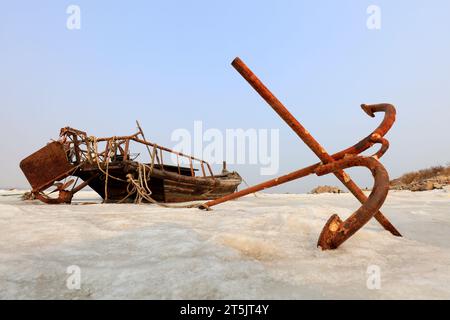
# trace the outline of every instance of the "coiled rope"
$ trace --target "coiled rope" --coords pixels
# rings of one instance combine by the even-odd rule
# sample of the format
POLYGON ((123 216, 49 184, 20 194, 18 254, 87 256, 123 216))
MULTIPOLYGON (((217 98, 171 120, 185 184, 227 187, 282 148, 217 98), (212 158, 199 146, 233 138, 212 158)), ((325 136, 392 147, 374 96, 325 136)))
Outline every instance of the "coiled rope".
POLYGON ((127 190, 127 195, 117 203, 122 203, 135 194, 134 204, 141 204, 145 201, 166 208, 192 208, 205 207, 203 203, 185 204, 187 205, 179 204, 168 204, 159 202, 151 197, 152 192, 148 184, 155 164, 155 158, 158 157, 157 152, 158 148, 155 144, 151 153, 151 162, 150 166, 142 163, 138 163, 138 175, 136 180, 132 174, 127 174, 127 179, 125 180, 114 176, 109 173, 109 165, 114 138, 108 141, 107 152, 104 157, 103 161, 100 159, 98 149, 98 142, 95 136, 88 137, 89 145, 87 143, 89 156, 87 161, 96 163, 98 168, 105 175, 105 191, 104 202, 108 201, 108 182, 109 178, 119 181, 128 183, 127 190), (105 170, 101 167, 103 163, 105 170))
POLYGON ((145 164, 139 163, 138 166, 138 176, 136 180, 132 174, 127 174, 127 179, 129 184, 127 188, 128 195, 118 202, 121 203, 123 202, 131 196, 136 195, 134 202, 136 204, 141 204, 145 200, 150 203, 155 204, 161 207, 170 208, 197 208, 203 206, 203 203, 185 204, 187 205, 179 204, 170 204, 162 203, 157 201, 151 197, 152 193, 151 189, 148 185, 148 180, 150 180, 150 176, 153 168, 145 164))

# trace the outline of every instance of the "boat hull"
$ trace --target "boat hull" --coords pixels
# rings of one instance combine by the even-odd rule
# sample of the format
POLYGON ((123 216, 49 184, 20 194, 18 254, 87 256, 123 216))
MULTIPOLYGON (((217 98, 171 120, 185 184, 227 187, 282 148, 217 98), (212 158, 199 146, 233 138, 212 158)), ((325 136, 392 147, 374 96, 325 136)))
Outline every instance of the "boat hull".
MULTIPOLYGON (((185 171, 181 174, 175 171, 174 167, 166 166, 163 168, 153 169, 147 182, 148 186, 151 191, 151 198, 158 202, 169 203, 184 202, 204 200, 213 200, 229 194, 235 192, 243 179, 235 172, 212 176, 203 177, 199 176, 192 176, 185 171)), ((111 164, 108 169, 108 181, 106 184, 106 176, 103 169, 101 170, 93 166, 87 166, 79 170, 74 175, 85 181, 91 179, 89 186, 95 191, 107 202, 113 203, 120 202, 134 202, 138 194, 129 192, 132 191, 127 180, 127 175, 130 174, 135 178, 137 177, 137 168, 135 164, 121 162, 116 164, 111 164)))

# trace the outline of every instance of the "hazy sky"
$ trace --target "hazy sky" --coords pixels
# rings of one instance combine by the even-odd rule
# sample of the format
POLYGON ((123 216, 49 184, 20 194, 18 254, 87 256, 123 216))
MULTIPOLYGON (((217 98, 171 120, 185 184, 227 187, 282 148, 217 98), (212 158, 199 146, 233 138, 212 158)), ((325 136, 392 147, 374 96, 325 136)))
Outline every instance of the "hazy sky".
MULTIPOLYGON (((358 108, 361 103, 391 102, 397 107, 397 121, 388 136, 391 147, 382 160, 393 178, 414 169, 450 162, 449 130, 450 116, 450 1, 395 0, 383 1, 210 1, 3 1, 0 12, 0 132, 1 136, 0 187, 28 187, 18 166, 20 160, 57 136, 60 128, 69 125, 99 136, 134 133, 134 120, 139 118, 149 139, 170 147, 175 144, 171 139, 172 132, 180 127, 193 131, 194 121, 201 120, 205 128, 229 129, 237 128, 280 129, 280 175, 318 161, 314 155, 229 64, 235 56, 240 56, 330 153, 346 148, 365 136, 379 124, 380 116, 372 120, 358 108), (66 8, 72 3, 81 7, 81 30, 68 30, 66 8), (374 4, 381 8, 381 30, 369 30, 366 25, 368 6, 374 4)), ((304 192, 319 184, 341 185, 333 175, 321 178, 313 176, 276 188, 273 192, 304 192)), ((260 176, 259 165, 237 165, 230 168, 238 170, 251 185, 274 176, 260 176)), ((366 169, 353 169, 349 172, 364 187, 373 183, 366 169)))

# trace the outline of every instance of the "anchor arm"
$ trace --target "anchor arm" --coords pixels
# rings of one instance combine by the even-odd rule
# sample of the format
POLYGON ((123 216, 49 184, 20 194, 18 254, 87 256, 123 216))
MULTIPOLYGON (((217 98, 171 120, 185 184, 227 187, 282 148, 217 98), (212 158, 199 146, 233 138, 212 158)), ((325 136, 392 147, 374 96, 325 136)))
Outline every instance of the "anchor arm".
MULTIPOLYGON (((380 112, 385 112, 384 117, 382 121, 378 127, 370 134, 366 137, 354 145, 350 147, 332 155, 335 160, 339 160, 349 154, 355 155, 364 152, 375 144, 380 142, 384 145, 386 145, 387 140, 384 139, 384 142, 382 139, 391 128, 395 120, 396 112, 395 107, 391 104, 384 103, 382 104, 378 104, 370 105, 362 104, 361 107, 364 111, 367 114, 371 117, 375 117, 375 113, 380 112)), ((380 158, 384 153, 386 151, 389 144, 387 142, 387 147, 381 154, 378 158, 380 158)))
POLYGON ((387 139, 383 138, 379 138, 375 143, 377 143, 381 144, 381 146, 378 152, 371 156, 373 157, 377 157, 375 158, 380 159, 385 153, 388 150, 389 146, 389 142, 387 139))
POLYGON ((374 178, 374 185, 371 193, 362 206, 343 222, 341 220, 337 214, 331 216, 321 232, 318 242, 318 244, 323 250, 334 249, 338 247, 367 223, 379 210, 386 199, 389 189, 389 177, 387 172, 383 165, 377 159, 370 157, 352 156, 335 162, 318 167, 314 172, 319 176, 356 166, 362 166, 366 167, 371 171, 374 178))

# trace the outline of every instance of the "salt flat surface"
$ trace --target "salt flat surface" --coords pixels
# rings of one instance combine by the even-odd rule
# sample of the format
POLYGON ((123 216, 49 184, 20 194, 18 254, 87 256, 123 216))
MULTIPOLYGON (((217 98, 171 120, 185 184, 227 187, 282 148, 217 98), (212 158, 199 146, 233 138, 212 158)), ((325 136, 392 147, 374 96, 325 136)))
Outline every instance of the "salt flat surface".
POLYGON ((351 194, 291 195, 260 194, 217 206, 211 213, 193 209, 168 209, 152 205, 102 204, 93 192, 79 192, 74 205, 48 206, 35 201, 21 201, 17 191, 0 191, 0 299, 102 299, 106 298, 139 299, 406 299, 414 298, 450 299, 450 192, 446 190, 412 193, 408 191, 391 191, 382 211, 403 234, 403 238, 392 237, 373 220, 336 251, 321 251, 316 245, 320 231, 331 214, 336 212, 344 219, 359 205, 351 194), (69 276, 67 267, 77 265, 81 271, 81 289, 69 290, 65 284, 69 276), (381 289, 367 288, 367 268, 372 265, 380 267, 381 289))

